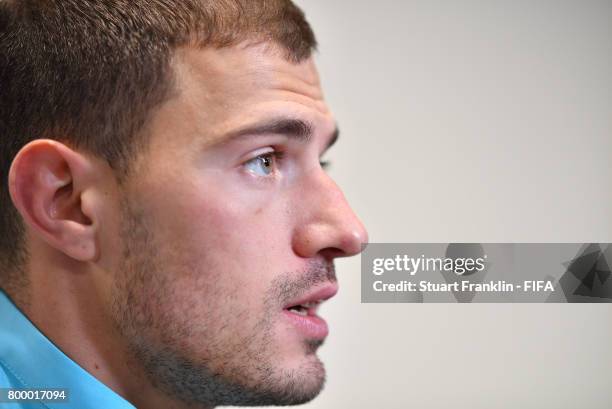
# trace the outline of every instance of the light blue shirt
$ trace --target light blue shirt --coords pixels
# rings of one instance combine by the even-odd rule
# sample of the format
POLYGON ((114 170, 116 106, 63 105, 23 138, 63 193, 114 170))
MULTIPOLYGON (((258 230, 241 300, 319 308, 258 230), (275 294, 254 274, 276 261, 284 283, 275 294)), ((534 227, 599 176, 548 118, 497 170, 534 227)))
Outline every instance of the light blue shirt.
POLYGON ((0 290, 0 388, 64 388, 68 390, 68 401, 60 403, 0 403, 0 409, 134 409, 135 407, 82 368, 67 356, 38 330, 12 302, 4 292, 0 290))

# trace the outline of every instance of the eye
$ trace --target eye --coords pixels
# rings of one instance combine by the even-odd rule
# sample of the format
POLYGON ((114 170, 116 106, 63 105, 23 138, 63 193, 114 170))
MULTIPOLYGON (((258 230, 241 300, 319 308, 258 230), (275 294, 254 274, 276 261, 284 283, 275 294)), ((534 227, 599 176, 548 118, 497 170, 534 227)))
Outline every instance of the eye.
POLYGON ((267 152, 256 157, 246 162, 245 166, 247 170, 258 176, 262 176, 264 177, 272 175, 276 171, 278 158, 280 160, 280 152, 267 152))
POLYGON ((329 170, 330 166, 331 166, 331 162, 327 160, 320 160, 320 162, 319 162, 322 169, 326 171, 329 170))

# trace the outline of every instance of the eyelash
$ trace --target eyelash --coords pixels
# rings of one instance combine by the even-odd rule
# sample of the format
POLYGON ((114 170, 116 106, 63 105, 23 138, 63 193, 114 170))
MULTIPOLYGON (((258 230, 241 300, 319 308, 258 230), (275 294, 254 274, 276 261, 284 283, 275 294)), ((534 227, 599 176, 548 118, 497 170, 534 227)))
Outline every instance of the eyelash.
POLYGON ((275 173, 280 165, 285 156, 285 153, 281 151, 274 150, 274 151, 267 152, 263 154, 258 155, 255 159, 260 158, 270 157, 273 158, 275 173))
MULTIPOLYGON (((277 150, 266 152, 256 156, 245 163, 247 163, 256 159, 269 157, 273 158, 275 164, 275 168, 278 168, 279 165, 285 157, 285 152, 277 150)), ((326 171, 330 168, 331 164, 330 160, 320 160, 319 163, 322 169, 326 171)))

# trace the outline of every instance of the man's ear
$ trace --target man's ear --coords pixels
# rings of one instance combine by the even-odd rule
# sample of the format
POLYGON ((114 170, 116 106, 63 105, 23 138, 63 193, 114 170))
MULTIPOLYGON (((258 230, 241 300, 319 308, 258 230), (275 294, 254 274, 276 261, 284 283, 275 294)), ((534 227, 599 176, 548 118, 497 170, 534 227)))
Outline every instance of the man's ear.
POLYGON ((91 261, 97 257, 96 229, 94 206, 89 201, 88 189, 92 186, 96 170, 90 159, 59 142, 46 139, 38 139, 29 143, 21 149, 12 162, 9 174, 9 188, 12 201, 32 231, 54 248, 79 261, 91 261))

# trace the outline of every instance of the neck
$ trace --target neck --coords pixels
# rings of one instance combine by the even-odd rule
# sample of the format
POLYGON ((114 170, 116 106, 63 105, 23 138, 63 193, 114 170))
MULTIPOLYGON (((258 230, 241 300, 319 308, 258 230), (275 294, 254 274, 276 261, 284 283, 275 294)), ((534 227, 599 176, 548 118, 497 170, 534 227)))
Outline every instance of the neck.
POLYGON ((27 293, 27 302, 17 299, 16 304, 40 331, 70 358, 105 385, 137 407, 146 409, 160 408, 181 409, 194 407, 172 399, 153 386, 142 367, 131 354, 124 340, 113 324, 110 313, 110 284, 109 273, 89 266, 76 270, 74 265, 68 266, 47 261, 42 263, 43 257, 37 257, 38 262, 32 262, 29 268, 30 282, 27 293))

